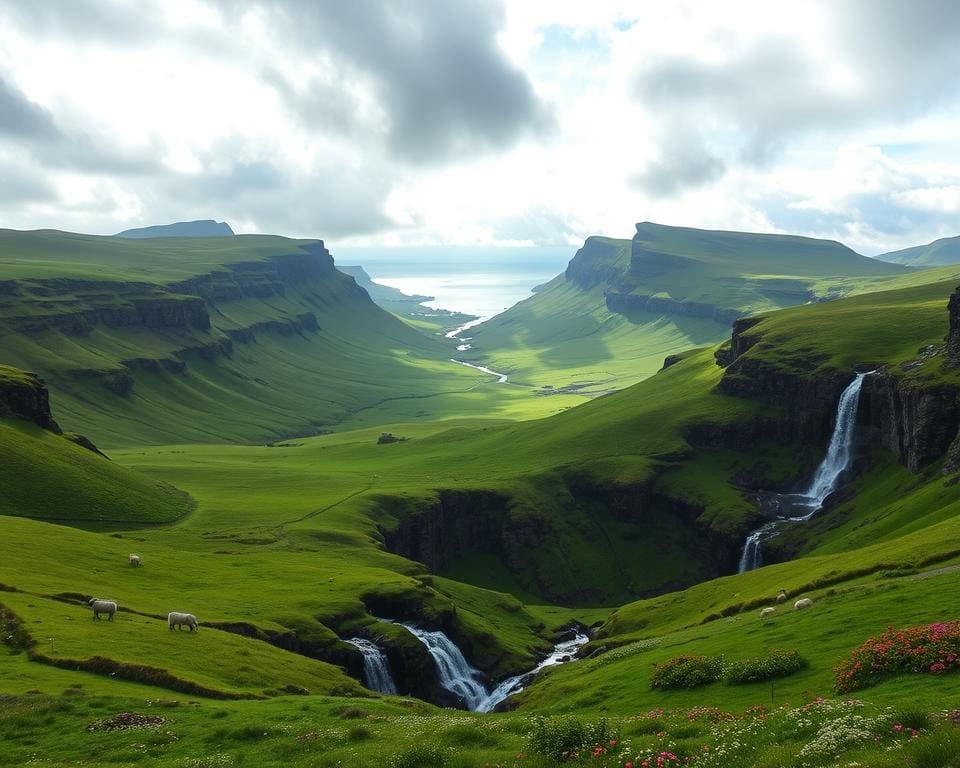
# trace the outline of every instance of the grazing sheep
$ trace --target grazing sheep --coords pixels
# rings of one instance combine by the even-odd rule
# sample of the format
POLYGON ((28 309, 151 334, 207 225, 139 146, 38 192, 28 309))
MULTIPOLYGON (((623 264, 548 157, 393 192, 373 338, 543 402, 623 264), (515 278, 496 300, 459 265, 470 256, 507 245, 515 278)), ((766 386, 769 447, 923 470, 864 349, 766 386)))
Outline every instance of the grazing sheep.
POLYGON ((776 602, 779 603, 785 602, 787 598, 787 594, 785 590, 780 589, 776 598, 776 602))
POLYGON ((137 554, 130 554, 128 559, 131 566, 138 567, 141 565, 141 557, 137 554))
POLYGON ((88 605, 92 608, 94 620, 100 620, 100 613, 108 614, 108 620, 112 621, 115 613, 117 612, 117 602, 105 600, 102 599, 92 598, 88 601, 88 605))
POLYGON ((794 604, 794 609, 799 610, 807 608, 813 605, 813 600, 809 598, 798 599, 794 604))
POLYGON ((197 620, 194 614, 178 612, 170 612, 168 615, 168 626, 171 631, 175 626, 179 629, 184 625, 188 626, 191 632, 199 629, 197 620))
POLYGON ((761 610, 760 615, 761 620, 765 619, 771 616, 775 613, 776 609, 773 607, 766 607, 761 610))

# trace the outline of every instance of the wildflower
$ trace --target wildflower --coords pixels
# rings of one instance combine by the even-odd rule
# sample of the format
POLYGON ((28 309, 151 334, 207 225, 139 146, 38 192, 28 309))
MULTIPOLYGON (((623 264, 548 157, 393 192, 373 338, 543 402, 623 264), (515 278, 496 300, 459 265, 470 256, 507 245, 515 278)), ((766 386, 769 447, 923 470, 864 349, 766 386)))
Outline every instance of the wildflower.
POLYGON ((899 733, 903 731, 903 725, 898 723, 892 726, 892 730, 895 732, 899 733))

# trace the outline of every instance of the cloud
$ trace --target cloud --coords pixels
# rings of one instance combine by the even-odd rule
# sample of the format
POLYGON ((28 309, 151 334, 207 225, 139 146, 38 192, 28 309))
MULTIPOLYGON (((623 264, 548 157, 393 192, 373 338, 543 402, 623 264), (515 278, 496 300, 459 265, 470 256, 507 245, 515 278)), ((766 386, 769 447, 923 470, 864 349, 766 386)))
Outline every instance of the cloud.
POLYGON ((57 196, 55 187, 43 176, 37 173, 32 169, 16 163, 0 162, 0 178, 4 179, 0 187, 0 205, 18 208, 40 202, 48 202, 56 200, 57 196))
POLYGON ((922 187, 893 193, 892 199, 902 206, 916 210, 950 214, 960 214, 960 185, 936 187, 922 187))
POLYGON ((673 130, 661 139, 659 146, 659 157, 649 162, 643 171, 633 175, 630 181, 635 188, 655 196, 672 196, 688 188, 697 187, 720 178, 725 171, 725 163, 709 151, 701 135, 678 126, 672 126, 673 130))
POLYGON ((57 140, 62 137, 50 112, 43 107, 27 99, 23 93, 9 84, 4 78, 0 76, 0 135, 24 140, 35 141, 57 140))
POLYGON ((820 31, 812 17, 805 35, 792 30, 741 37, 719 26, 713 32, 715 49, 707 56, 688 51, 652 55, 639 62, 633 84, 634 97, 654 116, 661 158, 650 165, 648 172, 655 178, 676 172, 675 183, 665 190, 671 193, 715 179, 717 174, 684 172, 688 166, 698 167, 697 159, 712 156, 757 167, 772 165, 795 141, 812 135, 837 136, 851 129, 905 120, 956 97, 960 89, 957 79, 943 76, 960 68, 960 4, 946 0, 928 0, 907 4, 895 0, 865 1, 820 5, 827 18, 820 31), (705 125, 699 132, 686 131, 687 141, 677 139, 679 128, 705 125))
MULTIPOLYGON (((435 3, 407 0, 385 4, 371 0, 338 1, 291 0, 262 5, 283 36, 297 40, 309 56, 329 53, 340 71, 369 88, 375 103, 380 107, 387 150, 395 157, 416 164, 430 165, 508 148, 527 135, 542 135, 551 128, 551 112, 539 98, 526 75, 508 61, 495 40, 505 20, 500 4, 471 0, 454 3, 435 3)), ((335 107, 351 101, 350 95, 317 79, 298 93, 287 79, 271 78, 291 107, 309 118, 318 113, 329 118, 328 104, 335 107)), ((367 127, 374 133, 382 126, 374 124, 367 127)))

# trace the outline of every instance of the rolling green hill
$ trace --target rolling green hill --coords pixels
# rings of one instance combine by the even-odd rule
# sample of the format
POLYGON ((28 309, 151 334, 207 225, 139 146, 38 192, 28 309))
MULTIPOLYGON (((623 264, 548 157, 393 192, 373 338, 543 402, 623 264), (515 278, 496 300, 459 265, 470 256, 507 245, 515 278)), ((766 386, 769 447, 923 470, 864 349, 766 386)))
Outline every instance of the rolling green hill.
POLYGON ((266 236, 129 240, 46 231, 24 232, 0 231, 0 348, 5 363, 42 374, 54 392, 63 424, 106 445, 184 441, 263 441, 332 429, 347 421, 362 425, 397 419, 470 415, 489 417, 547 414, 567 404, 532 399, 518 388, 494 387, 492 378, 449 362, 450 343, 417 330, 377 307, 352 279, 337 271, 322 242, 266 236))
POLYGON ((473 330, 473 359, 481 359, 521 381, 543 387, 545 392, 560 390, 596 394, 622 387, 656 373, 665 356, 723 339, 736 317, 845 295, 856 281, 877 282, 905 271, 901 268, 861 256, 837 242, 792 236, 710 231, 666 226, 645 222, 638 225, 633 241, 596 237, 589 238, 565 271, 532 297, 473 330))
POLYGON ((885 261, 913 267, 926 267, 941 266, 960 263, 960 237, 940 238, 928 244, 880 254, 876 258, 885 261))
MULTIPOLYGON (((188 367, 153 385, 134 365, 132 392, 148 392, 138 427, 111 453, 112 462, 56 434, 35 376, 0 366, 3 492, 16 500, 18 516, 0 515, 0 764, 555 766, 549 739, 606 718, 612 731, 576 744, 589 755, 579 763, 621 766, 671 753, 704 765, 948 765, 960 752, 953 727, 940 712, 960 692, 957 673, 892 675, 857 695, 864 707, 818 700, 838 697, 832 668, 890 622, 898 626, 955 620, 960 565, 960 296, 956 268, 855 275, 873 268, 850 255, 847 275, 822 277, 832 249, 812 249, 795 283, 844 299, 763 311, 735 321, 721 341, 680 355, 654 376, 546 419, 418 419, 399 409, 396 423, 248 446, 213 441, 218 430, 232 439, 251 421, 261 430, 277 423, 266 388, 239 402, 236 387, 219 386, 223 370, 247 372, 267 359, 302 403, 321 376, 312 372, 313 335, 327 329, 330 348, 366 336, 380 340, 384 375, 421 349, 418 371, 446 364, 433 356, 429 338, 384 313, 356 315, 355 306, 371 307, 348 277, 328 279, 315 245, 261 241, 262 258, 241 269, 211 244, 183 258, 226 259, 213 280, 239 297, 173 292, 169 277, 143 280, 139 294, 19 276, 4 283, 4 323, 41 323, 4 338, 49 339, 49 361, 117 356, 141 326, 140 344, 179 343, 314 311, 318 328, 255 330, 256 340, 235 340, 229 355, 187 357, 188 367), (764 552, 771 565, 743 575, 732 575, 744 535, 761 521, 756 494, 786 488, 808 475, 824 454, 839 396, 856 370, 866 369, 852 482, 812 522, 799 524, 764 552), (528 669, 573 620, 595 628, 585 659, 551 670, 514 700, 518 712, 490 716, 441 711, 434 666, 425 648, 386 617, 444 630, 491 682, 528 669), (723 668, 780 650, 798 654, 806 664, 773 681, 651 689, 652 666, 684 653, 712 657, 723 668), (384 648, 403 693, 381 698, 359 687, 362 660, 346 637, 374 638, 384 648), (185 503, 166 483, 191 495, 192 509, 63 525, 79 502, 160 511, 164 499, 185 503), (813 607, 758 619, 778 590, 813 598, 813 607), (170 609, 196 612, 200 633, 169 632, 162 619, 170 609), (117 599, 115 621, 93 622, 83 601, 90 596, 117 599), (202 417, 177 377, 211 385, 202 417), (150 445, 168 432, 194 428, 190 442, 150 445), (50 325, 79 318, 92 326, 44 336, 50 325), (175 332, 150 327, 143 317, 173 318, 175 332), (140 325, 104 319, 136 312, 140 325), (155 727, 125 726, 134 712, 155 727), (269 248, 299 249, 292 263, 269 248), (139 552, 143 567, 128 565, 128 552, 139 552)), ((591 245, 590 274, 633 253, 611 240, 591 245)), ((714 296, 764 297, 760 281, 721 281, 714 296)), ((339 371, 327 360, 326 376, 374 378, 356 351, 339 371)), ((81 414, 95 402, 52 388, 57 416, 61 400, 81 414)), ((155 275, 173 268, 152 248, 140 256, 155 275)), ((711 237, 698 267, 706 274, 721 260, 711 237)), ((668 232, 660 235, 668 277, 676 270, 668 232)), ((125 418, 125 410, 106 407, 90 426, 125 418)), ((623 296, 644 296, 646 276, 623 296)))

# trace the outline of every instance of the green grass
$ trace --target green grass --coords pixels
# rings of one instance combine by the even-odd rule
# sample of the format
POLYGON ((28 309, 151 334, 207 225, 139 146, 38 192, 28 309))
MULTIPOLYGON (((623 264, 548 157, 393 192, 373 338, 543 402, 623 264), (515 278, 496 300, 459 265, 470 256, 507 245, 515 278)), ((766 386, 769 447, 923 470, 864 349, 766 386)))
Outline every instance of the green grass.
POLYGON ((862 257, 836 242, 791 236, 709 231, 644 223, 633 241, 590 237, 572 260, 565 274, 554 279, 542 291, 474 330, 473 357, 535 386, 594 395, 629 385, 656 373, 667 355, 720 341, 730 333, 727 320, 644 310, 613 311, 607 308, 605 293, 636 294, 698 303, 746 315, 801 304, 818 297, 837 297, 862 288, 866 280, 874 289, 908 272, 904 268, 862 257))
POLYGON ((51 433, 31 423, 20 421, 0 421, 0 514, 66 522, 83 526, 127 527, 132 525, 170 522, 184 516, 192 506, 188 495, 172 486, 149 479, 73 443, 65 437, 51 433))
POLYGON ((266 236, 129 240, 57 233, 4 231, 0 233, 0 266, 6 279, 0 301, 0 346, 5 364, 42 374, 51 389, 63 427, 87 435, 101 446, 180 442, 267 442, 286 437, 387 422, 466 417, 527 418, 552 414, 581 399, 574 397, 538 398, 528 386, 496 385, 494 378, 450 362, 454 344, 437 335, 434 325, 419 330, 379 308, 319 250, 317 242, 266 236), (138 306, 163 307, 168 316, 184 309, 193 318, 187 325, 155 320, 148 327, 139 320, 138 306), (316 330, 300 324, 308 314, 316 318, 316 330), (202 313, 209 315, 210 330, 203 328, 202 313))

